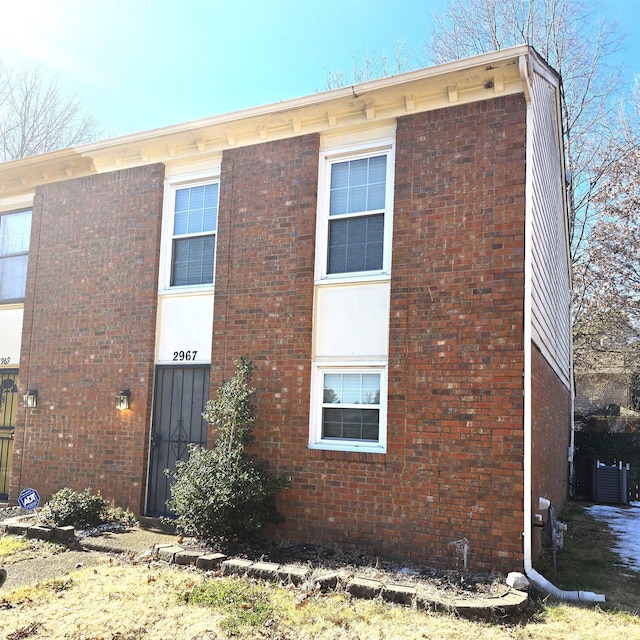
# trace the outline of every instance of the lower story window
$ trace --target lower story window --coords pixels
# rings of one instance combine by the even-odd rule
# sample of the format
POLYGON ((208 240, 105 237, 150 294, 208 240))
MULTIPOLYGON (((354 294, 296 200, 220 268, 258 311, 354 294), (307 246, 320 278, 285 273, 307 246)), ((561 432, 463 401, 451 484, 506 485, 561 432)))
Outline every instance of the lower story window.
POLYGON ((386 370, 381 368, 340 368, 325 367, 317 369, 315 385, 315 400, 313 409, 311 438, 310 445, 319 448, 383 452, 386 446, 386 370))

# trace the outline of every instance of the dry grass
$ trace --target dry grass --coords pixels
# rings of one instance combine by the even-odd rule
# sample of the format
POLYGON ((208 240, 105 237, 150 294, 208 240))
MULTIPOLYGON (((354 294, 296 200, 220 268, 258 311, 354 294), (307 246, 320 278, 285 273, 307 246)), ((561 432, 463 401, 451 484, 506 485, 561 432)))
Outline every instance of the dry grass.
POLYGON ((464 620, 453 615, 421 611, 376 601, 353 600, 343 593, 305 595, 302 591, 245 579, 204 576, 196 571, 159 564, 135 564, 117 561, 86 568, 34 587, 2 591, 0 601, 0 640, 39 638, 75 640, 160 640, 239 638, 281 640, 408 640, 450 638, 465 640, 539 640, 553 638, 568 638, 579 640, 621 637, 640 640, 640 618, 636 609, 640 604, 640 575, 632 576, 622 582, 621 571, 607 551, 608 529, 590 519, 579 507, 573 507, 563 517, 570 525, 566 548, 559 557, 557 577, 540 565, 547 576, 562 587, 605 591, 610 602, 603 608, 554 603, 549 600, 534 601, 524 615, 516 619, 495 619, 485 622, 464 620))
POLYGON ((434 614, 372 601, 351 600, 344 594, 317 595, 303 600, 299 591, 233 578, 213 578, 219 589, 237 594, 229 607, 217 600, 214 607, 188 604, 184 596, 206 581, 200 574, 167 566, 148 566, 114 563, 73 572, 69 576, 34 587, 7 592, 0 604, 0 639, 39 638, 76 640, 156 640, 207 639, 232 637, 282 640, 387 639, 458 638, 462 640, 489 640, 561 638, 584 639, 622 637, 640 639, 640 620, 634 615, 591 608, 543 603, 536 605, 520 620, 469 621, 445 614, 434 614), (256 622, 249 616, 255 603, 256 589, 271 615, 256 622))
POLYGON ((557 573, 554 573, 552 559, 550 555, 540 557, 536 566, 541 573, 560 588, 567 590, 587 590, 605 594, 607 601, 605 610, 622 610, 636 615, 640 614, 640 574, 628 570, 620 563, 620 559, 611 549, 614 543, 614 538, 607 524, 594 518, 584 510, 583 505, 576 503, 569 503, 561 515, 561 519, 568 524, 568 530, 565 536, 565 548, 558 554, 557 565, 557 573))
POLYGON ((44 558, 64 551, 66 548, 58 544, 35 539, 30 539, 14 536, 2 536, 0 539, 0 564, 7 566, 25 560, 39 557, 44 558))

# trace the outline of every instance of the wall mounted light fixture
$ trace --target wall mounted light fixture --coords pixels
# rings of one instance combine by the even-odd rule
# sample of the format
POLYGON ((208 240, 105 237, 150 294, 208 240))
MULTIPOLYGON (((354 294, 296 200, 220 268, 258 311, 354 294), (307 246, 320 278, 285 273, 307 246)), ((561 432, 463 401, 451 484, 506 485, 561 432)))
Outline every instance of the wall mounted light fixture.
POLYGON ((116 408, 121 411, 130 409, 130 389, 123 389, 116 397, 116 408))
POLYGON ((36 408, 37 404, 38 392, 36 388, 32 390, 28 390, 26 394, 23 397, 23 408, 36 408))

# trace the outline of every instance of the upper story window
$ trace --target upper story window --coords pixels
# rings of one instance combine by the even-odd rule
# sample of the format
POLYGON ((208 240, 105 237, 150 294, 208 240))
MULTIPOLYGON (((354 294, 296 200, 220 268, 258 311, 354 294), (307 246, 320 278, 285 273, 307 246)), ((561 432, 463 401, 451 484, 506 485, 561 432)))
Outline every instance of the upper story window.
POLYGON ((170 190, 171 210, 170 228, 171 246, 169 272, 167 280, 170 287, 212 285, 214 280, 215 246, 218 212, 219 185, 216 181, 209 183, 175 187, 170 190))
POLYGON ((393 168, 392 145, 381 150, 358 155, 332 157, 326 156, 321 179, 325 184, 321 186, 318 238, 318 271, 320 279, 368 278, 377 275, 386 275, 390 274, 393 194, 393 168))
POLYGON ((24 299, 25 293, 27 268, 31 226, 31 211, 23 211, 21 212, 0 214, 0 301, 20 300, 24 299))

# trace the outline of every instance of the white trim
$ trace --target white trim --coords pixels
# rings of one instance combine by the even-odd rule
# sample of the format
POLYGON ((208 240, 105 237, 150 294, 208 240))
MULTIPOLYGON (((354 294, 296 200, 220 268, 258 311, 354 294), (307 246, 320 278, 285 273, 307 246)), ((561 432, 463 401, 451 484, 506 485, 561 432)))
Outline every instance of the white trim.
POLYGON ((321 450, 374 453, 385 454, 387 449, 387 429, 388 367, 387 363, 379 360, 370 362, 360 361, 356 362, 334 361, 315 362, 312 368, 310 411, 309 448, 321 450), (379 429, 377 442, 350 440, 322 439, 323 377, 325 373, 365 374, 376 373, 380 375, 379 429))
POLYGON ((395 177, 395 138, 387 137, 366 143, 351 144, 320 151, 319 163, 316 238, 315 284, 333 282, 364 282, 388 279, 391 272, 394 193, 395 177), (374 271, 331 274, 327 273, 330 186, 332 165, 339 162, 375 157, 386 154, 386 182, 384 211, 374 211, 362 215, 384 214, 384 225, 383 264, 381 270, 374 271))
MULTIPOLYGON (((201 291, 208 294, 214 289, 215 275, 215 266, 217 255, 217 222, 215 233, 216 253, 214 257, 214 278, 211 284, 176 286, 171 286, 173 231, 176 192, 180 189, 212 184, 218 184, 218 199, 220 188, 220 171, 201 171, 165 179, 163 199, 163 204, 158 290, 161 295, 169 293, 191 293, 201 291)), ((208 232, 198 235, 213 235, 208 232)), ((194 237, 199 234, 189 234, 194 237)))
POLYGON ((0 214, 11 213, 15 212, 16 213, 26 210, 32 210, 35 193, 34 191, 30 191, 30 192, 16 196, 4 198, 0 198, 0 214))

